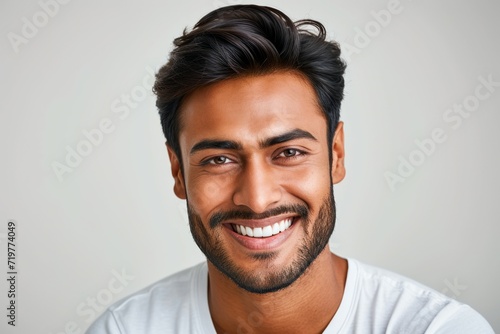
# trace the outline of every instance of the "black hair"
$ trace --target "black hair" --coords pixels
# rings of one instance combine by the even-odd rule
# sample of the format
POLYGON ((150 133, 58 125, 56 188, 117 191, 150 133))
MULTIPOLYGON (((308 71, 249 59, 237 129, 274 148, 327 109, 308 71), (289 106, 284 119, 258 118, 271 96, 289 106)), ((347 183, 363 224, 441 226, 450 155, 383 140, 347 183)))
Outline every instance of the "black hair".
POLYGON ((182 163, 179 141, 180 123, 179 115, 183 99, 198 88, 227 79, 240 76, 259 75, 280 71, 292 71, 298 73, 307 79, 316 92, 318 103, 327 120, 327 138, 331 149, 333 136, 339 120, 340 108, 343 97, 345 64, 340 57, 340 46, 335 42, 326 40, 326 31, 322 24, 313 20, 301 20, 294 23, 290 18, 280 11, 270 7, 254 5, 234 5, 217 9, 204 16, 189 33, 185 28, 183 35, 174 40, 174 48, 167 63, 157 73, 153 90, 157 97, 156 105, 160 113, 162 128, 167 142, 182 163))

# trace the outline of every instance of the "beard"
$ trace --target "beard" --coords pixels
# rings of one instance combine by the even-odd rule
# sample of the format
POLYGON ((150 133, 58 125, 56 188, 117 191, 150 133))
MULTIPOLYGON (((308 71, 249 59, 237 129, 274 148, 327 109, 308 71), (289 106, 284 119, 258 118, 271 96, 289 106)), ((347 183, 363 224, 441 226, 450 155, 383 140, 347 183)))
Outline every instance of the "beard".
MULTIPOLYGON (((211 263, 221 272, 241 288, 252 293, 263 294, 277 291, 286 288, 298 279, 309 267, 327 245, 334 229, 336 216, 335 204, 332 186, 329 195, 324 199, 315 221, 311 222, 309 209, 304 205, 300 204, 290 205, 284 205, 262 213, 256 214, 250 211, 239 211, 239 210, 219 212, 211 216, 209 220, 209 229, 204 225, 200 217, 191 207, 187 201, 188 214, 191 233, 197 245, 211 263), (232 219, 261 219, 287 213, 297 214, 300 218, 305 236, 296 253, 295 258, 288 267, 276 269, 263 274, 243 270, 228 254, 221 239, 222 222, 232 219), (308 231, 311 224, 313 224, 311 232, 308 231)), ((265 261, 269 261, 277 256, 277 252, 271 251, 253 254, 254 260, 263 262, 262 268, 267 268, 265 261)))

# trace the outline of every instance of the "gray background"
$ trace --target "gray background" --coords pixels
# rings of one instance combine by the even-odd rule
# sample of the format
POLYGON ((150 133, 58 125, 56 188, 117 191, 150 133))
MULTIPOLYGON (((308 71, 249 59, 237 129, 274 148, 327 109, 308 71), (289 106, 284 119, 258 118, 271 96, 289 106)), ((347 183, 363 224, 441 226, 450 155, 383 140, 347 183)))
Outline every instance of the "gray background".
MULTIPOLYGON (((141 86, 153 83, 151 72, 166 62, 172 39, 213 8, 241 1, 89 1, 73 0, 48 10, 52 16, 42 14, 42 5, 36 1, 1 0, 0 7, 1 26, 0 173, 0 268, 5 276, 6 224, 10 218, 18 221, 18 316, 15 330, 8 325, 2 310, 1 333, 81 333, 106 305, 162 277, 203 260, 189 233, 183 202, 174 198, 167 156, 152 93, 141 86), (77 166, 58 178, 53 168, 55 161, 64 165, 68 149, 85 149, 85 132, 98 128, 106 118, 113 128, 91 146, 77 166), (8 39, 14 35, 31 36, 15 48, 8 39), (35 33, 22 27, 35 20, 40 25, 35 33), (120 281, 114 277, 124 270, 127 276, 120 281), (126 107, 126 95, 131 96, 130 106, 126 107)), ((496 88, 459 124, 442 119, 455 104, 471 103, 481 76, 500 83, 499 6, 497 1, 459 1, 401 0, 388 24, 380 25, 372 12, 391 9, 391 1, 259 1, 283 10, 294 19, 313 18, 325 23, 331 37, 349 51, 346 96, 342 111, 346 134, 347 178, 335 188, 338 211, 337 227, 330 246, 340 254, 404 274, 475 307, 500 332, 498 284, 500 280, 498 226, 500 87, 496 88), (386 172, 397 173, 401 157, 419 162, 411 174, 391 188, 386 180, 386 172), (426 141, 437 127, 447 138, 425 157, 414 141, 426 141), (360 32, 369 32, 363 42, 360 32)), ((7 286, 4 277, 0 281, 0 309, 5 310, 7 286)))

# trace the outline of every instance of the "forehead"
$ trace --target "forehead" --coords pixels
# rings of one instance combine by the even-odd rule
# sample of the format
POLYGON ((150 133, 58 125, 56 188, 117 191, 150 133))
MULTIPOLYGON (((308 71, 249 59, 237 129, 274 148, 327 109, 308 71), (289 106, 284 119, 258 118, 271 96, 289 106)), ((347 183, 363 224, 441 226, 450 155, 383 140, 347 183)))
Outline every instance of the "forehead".
POLYGON ((297 128, 315 132, 319 135, 326 132, 326 120, 318 104, 316 94, 310 83, 300 75, 292 72, 279 72, 264 75, 239 77, 222 81, 196 90, 184 100, 181 110, 180 125, 180 136, 179 141, 182 147, 189 149, 191 143, 204 139, 228 139, 253 140, 257 141, 264 138, 297 128))

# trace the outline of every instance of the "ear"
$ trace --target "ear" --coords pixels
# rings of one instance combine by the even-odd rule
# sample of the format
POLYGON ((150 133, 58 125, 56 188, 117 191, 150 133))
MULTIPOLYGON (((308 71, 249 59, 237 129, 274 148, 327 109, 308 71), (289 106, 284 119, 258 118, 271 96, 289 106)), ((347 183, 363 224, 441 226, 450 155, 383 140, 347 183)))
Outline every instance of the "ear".
POLYGON ((332 145, 332 171, 331 169, 332 176, 332 180, 333 184, 338 183, 344 179, 346 173, 344 163, 345 154, 344 145, 344 139, 343 122, 339 122, 336 129, 333 140, 332 145))
POLYGON ((186 192, 185 188, 184 179, 182 173, 180 161, 172 148, 167 144, 166 145, 170 161, 171 168, 171 172, 174 179, 174 192, 177 197, 181 199, 186 199, 186 192))

